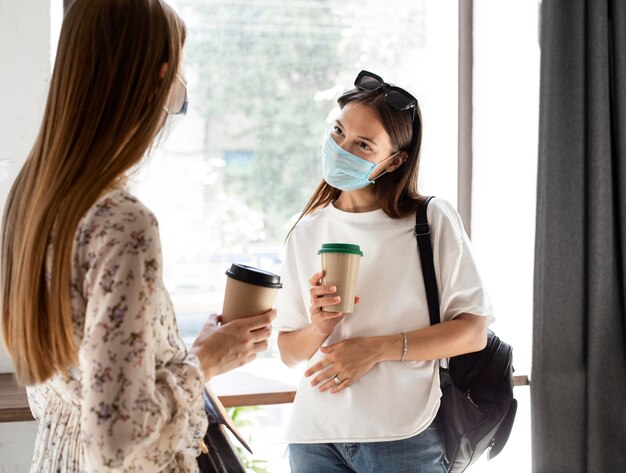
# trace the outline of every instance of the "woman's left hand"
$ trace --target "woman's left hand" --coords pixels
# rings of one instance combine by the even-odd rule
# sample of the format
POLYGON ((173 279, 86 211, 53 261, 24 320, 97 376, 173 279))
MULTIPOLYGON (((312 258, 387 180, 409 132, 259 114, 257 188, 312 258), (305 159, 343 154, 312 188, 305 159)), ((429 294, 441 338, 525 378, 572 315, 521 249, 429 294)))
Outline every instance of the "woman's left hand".
POLYGON ((311 366, 304 374, 307 377, 315 375, 311 381, 311 386, 319 386, 320 392, 329 390, 332 394, 337 393, 347 388, 371 370, 380 360, 375 344, 373 337, 357 337, 359 338, 348 339, 326 347, 321 347, 320 351, 327 355, 325 359, 311 366))

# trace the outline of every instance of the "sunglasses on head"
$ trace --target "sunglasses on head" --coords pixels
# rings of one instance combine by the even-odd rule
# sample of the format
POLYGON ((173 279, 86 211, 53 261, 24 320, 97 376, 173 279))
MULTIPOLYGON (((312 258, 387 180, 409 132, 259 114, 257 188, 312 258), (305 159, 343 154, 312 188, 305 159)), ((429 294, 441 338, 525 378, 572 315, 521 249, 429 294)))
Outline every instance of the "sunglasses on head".
POLYGON ((396 110, 401 111, 412 109, 412 120, 415 119, 417 105, 418 103, 417 99, 403 89, 399 87, 389 85, 379 76, 368 71, 362 70, 358 75, 354 83, 358 89, 368 91, 380 89, 385 89, 384 97, 387 104, 396 110))

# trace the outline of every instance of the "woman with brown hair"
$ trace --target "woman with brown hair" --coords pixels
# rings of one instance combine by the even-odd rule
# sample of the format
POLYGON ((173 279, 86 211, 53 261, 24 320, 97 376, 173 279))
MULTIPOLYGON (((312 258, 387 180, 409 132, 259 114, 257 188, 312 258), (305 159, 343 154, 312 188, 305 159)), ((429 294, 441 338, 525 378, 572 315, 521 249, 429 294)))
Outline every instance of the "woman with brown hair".
POLYGON ((164 0, 75 0, 64 18, 48 99, 39 135, 11 190, 5 210, 2 233, 2 325, 4 342, 14 363, 18 380, 27 385, 32 412, 40 421, 31 472, 197 472, 196 458, 208 423, 203 406, 203 385, 209 378, 250 361, 266 346, 274 311, 220 326, 212 316, 188 351, 177 328, 174 311, 163 282, 159 233, 155 216, 123 187, 127 173, 141 162, 169 115, 186 112, 186 88, 181 66, 186 27, 164 0))
POLYGON ((375 74, 362 70, 355 82, 356 87, 339 97, 340 112, 322 146, 323 179, 288 238, 286 258, 282 274, 283 287, 277 305, 278 343, 282 359, 290 366, 304 361, 308 366, 297 392, 287 436, 292 473, 370 473, 445 473, 442 438, 436 420, 440 396, 438 359, 480 350, 486 345, 486 326, 493 312, 478 273, 461 220, 452 206, 442 199, 433 199, 427 209, 439 288, 442 322, 431 327, 415 234, 415 214, 423 198, 418 192, 418 171, 422 124, 417 100, 405 90, 388 84, 375 74), (341 242, 357 246, 362 255, 358 277, 358 303, 353 313, 345 314, 332 309, 341 301, 334 286, 323 285, 318 252, 323 244, 341 242))

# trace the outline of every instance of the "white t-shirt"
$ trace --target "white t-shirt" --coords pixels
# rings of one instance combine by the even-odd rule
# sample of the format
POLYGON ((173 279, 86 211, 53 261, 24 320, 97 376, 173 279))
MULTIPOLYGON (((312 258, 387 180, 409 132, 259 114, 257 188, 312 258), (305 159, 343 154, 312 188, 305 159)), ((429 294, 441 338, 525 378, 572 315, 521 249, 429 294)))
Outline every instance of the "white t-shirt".
MULTIPOLYGON (((361 261, 357 289, 361 300, 352 314, 347 314, 323 344, 328 345, 355 337, 400 334, 430 325, 425 290, 414 229, 415 216, 394 220, 380 210, 363 213, 342 212, 331 204, 300 221, 289 239, 282 274, 283 289, 279 292, 275 330, 294 331, 310 325, 310 301, 308 280, 322 267, 317 251, 324 242, 359 244, 364 254, 361 261)), ((428 427, 437 413, 441 396, 437 361, 379 362, 365 375, 348 388, 334 395, 310 386, 310 378, 303 378, 298 388, 287 433, 287 441, 291 443, 364 442, 397 440, 414 436, 428 427)), ((476 267, 460 217, 450 203, 434 198, 428 206, 428 219, 431 226, 435 271, 437 276, 441 314, 445 321, 464 313, 487 316, 492 320, 492 308, 476 267)), ((317 351, 308 362, 308 367, 321 360, 325 355, 317 351)))

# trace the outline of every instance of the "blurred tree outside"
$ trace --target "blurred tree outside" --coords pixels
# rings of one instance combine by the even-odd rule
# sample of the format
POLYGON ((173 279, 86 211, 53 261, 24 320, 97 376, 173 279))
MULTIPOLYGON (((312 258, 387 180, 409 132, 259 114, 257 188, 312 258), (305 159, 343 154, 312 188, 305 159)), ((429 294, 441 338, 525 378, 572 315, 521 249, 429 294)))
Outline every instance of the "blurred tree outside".
POLYGON ((187 66, 199 77, 198 86, 193 92, 193 106, 200 110, 204 120, 203 152, 207 162, 223 164, 215 168, 220 177, 205 186, 205 200, 209 206, 225 199, 216 197, 225 195, 260 213, 264 221, 264 231, 256 234, 258 239, 280 244, 286 235, 289 219, 301 210, 321 178, 320 151, 324 129, 329 126, 328 115, 335 106, 338 95, 350 86, 358 70, 372 66, 393 68, 400 64, 406 51, 424 47, 424 1, 406 2, 391 1, 385 4, 372 0, 356 2, 340 2, 328 0, 297 0, 286 2, 275 0, 180 0, 189 30, 186 52, 187 66), (393 8, 395 2, 402 8, 393 8))
POLYGON ((225 159, 222 178, 215 183, 227 194, 244 200, 247 205, 263 213, 269 240, 281 242, 285 232, 284 223, 301 209, 320 176, 319 161, 321 138, 330 101, 317 101, 313 98, 320 88, 332 84, 341 66, 336 47, 341 35, 341 25, 333 16, 328 2, 305 2, 188 0, 183 5, 192 9, 195 17, 186 49, 189 67, 195 68, 200 78, 197 102, 205 120, 205 156, 225 159))

